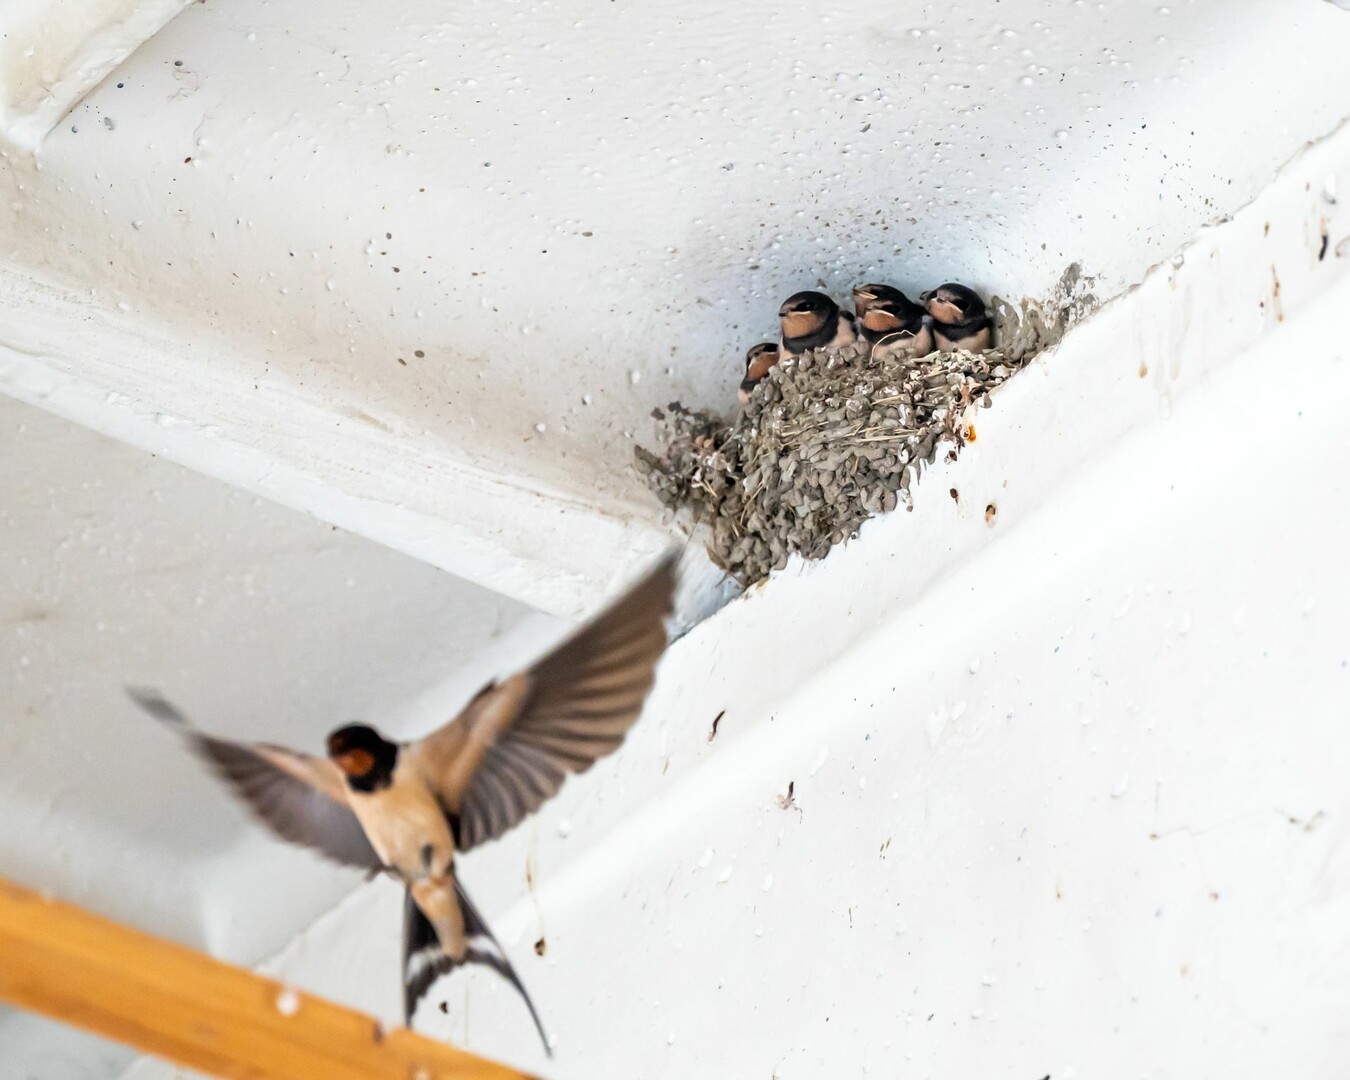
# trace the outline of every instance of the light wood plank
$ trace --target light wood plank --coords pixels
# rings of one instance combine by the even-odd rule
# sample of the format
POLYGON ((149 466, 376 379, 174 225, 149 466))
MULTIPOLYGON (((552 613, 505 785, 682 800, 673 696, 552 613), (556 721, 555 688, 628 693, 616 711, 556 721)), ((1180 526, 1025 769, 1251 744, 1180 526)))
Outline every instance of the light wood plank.
POLYGON ((0 1000, 94 1032, 187 1067, 232 1080, 520 1080, 525 1075, 404 1029, 385 1032, 377 1020, 176 944, 128 928, 0 879, 0 1000))

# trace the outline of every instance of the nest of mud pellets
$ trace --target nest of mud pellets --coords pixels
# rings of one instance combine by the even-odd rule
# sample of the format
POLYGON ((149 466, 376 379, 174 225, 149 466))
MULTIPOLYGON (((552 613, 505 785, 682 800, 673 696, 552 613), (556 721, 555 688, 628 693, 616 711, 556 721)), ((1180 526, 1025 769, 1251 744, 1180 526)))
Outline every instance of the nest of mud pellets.
POLYGON ((1027 362, 1021 350, 973 352, 941 352, 917 359, 872 360, 865 345, 857 344, 788 357, 754 388, 749 403, 732 422, 675 403, 653 412, 663 448, 659 453, 636 447, 637 467, 659 499, 675 511, 686 509, 712 532, 707 547, 712 560, 747 587, 783 566, 794 552, 810 560, 824 557, 832 546, 854 536, 864 521, 903 505, 912 510, 911 485, 940 452, 952 458, 974 437, 974 407, 990 405, 989 393, 1027 362))

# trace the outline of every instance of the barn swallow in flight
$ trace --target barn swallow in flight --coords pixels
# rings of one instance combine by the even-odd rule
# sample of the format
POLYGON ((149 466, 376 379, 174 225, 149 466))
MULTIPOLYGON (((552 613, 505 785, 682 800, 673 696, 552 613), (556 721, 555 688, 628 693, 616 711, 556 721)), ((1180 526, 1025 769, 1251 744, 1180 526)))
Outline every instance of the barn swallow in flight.
POLYGON ((738 398, 742 406, 747 404, 752 390, 780 360, 780 347, 778 343, 766 342, 754 346, 746 353, 746 371, 738 392, 738 398))
POLYGON ((891 358, 908 358, 924 356, 933 350, 933 338, 928 326, 924 307, 910 300, 897 290, 891 290, 894 296, 875 297, 867 302, 861 322, 860 336, 871 345, 871 356, 876 359, 891 358))
POLYGON ((932 321, 933 333, 937 348, 942 350, 963 349, 974 352, 990 348, 992 343, 992 320, 983 301, 973 290, 957 283, 946 283, 933 290, 923 293, 920 298, 925 304, 932 321))
POLYGON ((782 305, 779 312, 781 327, 781 350, 794 356, 813 349, 844 346, 855 341, 853 316, 840 310, 834 301, 820 292, 805 291, 790 296, 782 305))
POLYGON ((861 321, 872 303, 876 301, 900 299, 909 302, 901 291, 889 285, 868 283, 852 287, 852 293, 857 319, 861 321))
POLYGON ((150 689, 128 691, 152 716, 179 730, 193 750, 262 822, 285 840, 310 847, 337 862, 396 877, 404 883, 404 1020, 410 1027, 415 1007, 436 978, 472 961, 495 969, 521 994, 551 1056, 542 1023, 514 968, 456 876, 455 856, 501 836, 557 792, 569 773, 581 772, 618 747, 641 711, 667 640, 663 619, 672 609, 675 558, 668 557, 624 597, 533 666, 479 692, 452 721, 418 740, 398 744, 361 723, 341 727, 328 736, 327 760, 272 744, 232 742, 196 731, 176 708, 150 689))

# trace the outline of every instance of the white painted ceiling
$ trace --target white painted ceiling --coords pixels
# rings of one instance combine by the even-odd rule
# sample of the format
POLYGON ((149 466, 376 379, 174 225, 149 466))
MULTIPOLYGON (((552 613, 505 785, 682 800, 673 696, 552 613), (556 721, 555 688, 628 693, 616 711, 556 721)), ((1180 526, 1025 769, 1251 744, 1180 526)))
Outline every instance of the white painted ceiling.
POLYGON ((15 403, 0 409, 0 669, 13 673, 0 688, 0 863, 17 878, 239 960, 262 956, 352 884, 263 838, 120 693, 124 682, 155 682, 214 730, 313 745, 332 724, 361 715, 412 731, 562 627, 531 607, 571 617, 590 609, 666 538, 655 506, 630 472, 631 433, 645 434, 654 403, 730 404, 745 346, 770 334, 780 297, 816 284, 840 295, 863 277, 919 288, 953 276, 1006 295, 1046 293, 1069 262, 1080 261, 1103 297, 1123 291, 1205 225, 1245 204, 1304 142, 1335 127, 1350 109, 1350 17, 1321 0, 1189 0, 1005 0, 1001 3, 637 4, 620 1, 373 5, 355 0, 211 0, 190 6, 98 84, 32 154, 17 145, 0 150, 0 391, 79 421, 83 428, 15 403), (84 430, 88 427, 192 466, 194 474, 84 430))
MULTIPOLYGON (((372 5, 361 0, 241 0, 193 4, 95 89, 46 140, 35 161, 11 151, 2 181, 4 253, 12 267, 63 286, 93 313, 167 342, 149 370, 172 377, 135 389, 143 413, 207 427, 205 452, 178 452, 203 467, 560 613, 579 615, 660 543, 646 528, 657 512, 631 472, 629 432, 645 433, 653 403, 730 403, 744 347, 770 333, 783 294, 818 282, 839 294, 860 277, 882 277, 914 288, 954 276, 1005 294, 1043 294, 1070 261, 1081 261, 1106 296, 1125 288, 1202 226, 1245 203, 1304 141, 1337 125, 1350 97, 1350 19, 1323 0, 1290 0, 1275 17, 1264 0, 1008 0, 1002 3, 788 4, 489 3, 372 5), (241 446, 277 463, 276 476, 241 475, 228 464, 241 446), (358 496, 365 509, 335 509, 315 485, 358 496), (461 534, 441 544, 427 537, 452 519, 461 534), (387 519, 426 504, 423 520, 387 519)), ((82 341, 66 367, 94 381, 100 399, 129 375, 82 341)), ((59 332, 29 314, 2 331, 28 354, 59 355, 59 332)), ((149 446, 169 449, 154 423, 120 424, 115 403, 81 419, 149 446)))

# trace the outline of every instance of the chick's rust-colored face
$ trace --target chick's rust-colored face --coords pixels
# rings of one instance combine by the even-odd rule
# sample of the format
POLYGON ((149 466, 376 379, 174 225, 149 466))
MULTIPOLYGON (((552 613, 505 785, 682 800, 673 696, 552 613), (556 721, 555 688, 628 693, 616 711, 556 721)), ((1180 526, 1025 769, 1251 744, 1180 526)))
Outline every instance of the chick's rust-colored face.
POLYGON ((886 333, 898 330, 903 328, 903 323, 893 312, 883 307, 873 306, 866 310, 863 316, 863 325, 870 331, 877 333, 886 333))
POLYGON ((813 291, 791 295, 782 305, 779 312, 784 336, 790 338, 796 338, 808 336, 820 330, 826 321, 832 304, 828 297, 813 291))
POLYGON ((985 311, 983 300, 974 291, 962 285, 954 283, 946 283, 924 294, 921 298, 925 305, 930 316, 939 323, 948 325, 957 324, 973 317, 980 317, 985 311))
POLYGON ((959 298, 943 290, 939 289, 932 294, 927 303, 927 309, 929 314, 940 323, 949 324, 960 323, 965 317, 965 308, 959 298))
POLYGON ((779 361, 779 349, 777 345, 772 343, 762 343, 751 348, 747 355, 746 373, 745 377, 747 381, 755 382, 765 377, 770 369, 779 361))
POLYGON ((386 773, 391 769, 396 748, 373 729, 363 724, 350 724, 333 732, 328 739, 328 756, 350 780, 356 781, 367 780, 379 773, 386 773))

